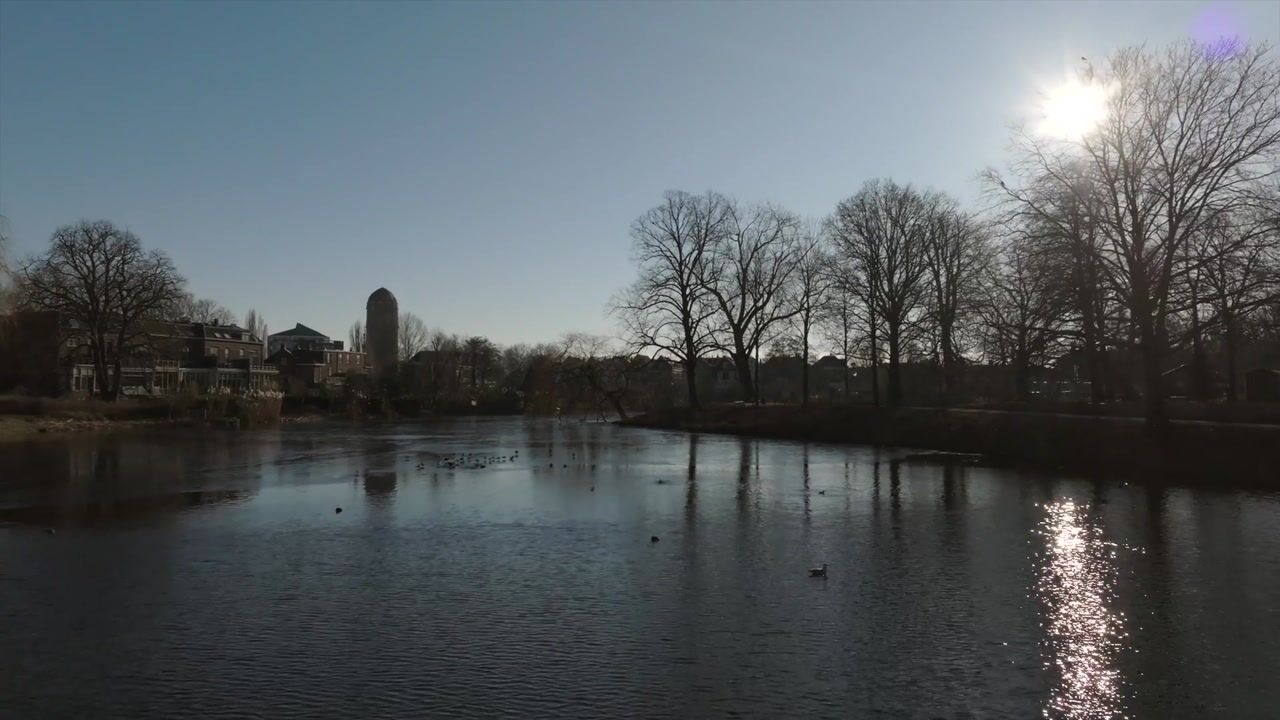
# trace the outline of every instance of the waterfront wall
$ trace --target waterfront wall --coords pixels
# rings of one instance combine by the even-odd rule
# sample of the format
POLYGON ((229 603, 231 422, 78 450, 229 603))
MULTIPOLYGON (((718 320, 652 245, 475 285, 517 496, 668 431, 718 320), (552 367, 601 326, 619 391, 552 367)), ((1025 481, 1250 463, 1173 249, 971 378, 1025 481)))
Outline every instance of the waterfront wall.
POLYGON ((829 442, 852 442, 984 454, 996 460, 1054 468, 1064 468, 1146 480, 1183 479, 1232 485, 1245 484, 1280 487, 1280 425, 1172 421, 1164 433, 1151 434, 1140 419, 1045 413, 929 408, 881 408, 853 405, 801 408, 796 406, 714 407, 695 413, 682 409, 647 414, 622 423, 634 426, 829 442))

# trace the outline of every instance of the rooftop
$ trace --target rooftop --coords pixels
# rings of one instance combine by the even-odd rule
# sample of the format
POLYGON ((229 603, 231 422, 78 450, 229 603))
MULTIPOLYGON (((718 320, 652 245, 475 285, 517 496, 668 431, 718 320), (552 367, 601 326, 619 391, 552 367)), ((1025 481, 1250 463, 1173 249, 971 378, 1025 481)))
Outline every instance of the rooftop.
POLYGON ((322 337, 327 339, 329 337, 321 333, 300 323, 297 323, 293 329, 291 329, 271 334, 270 337, 289 337, 294 336, 317 337, 322 337))

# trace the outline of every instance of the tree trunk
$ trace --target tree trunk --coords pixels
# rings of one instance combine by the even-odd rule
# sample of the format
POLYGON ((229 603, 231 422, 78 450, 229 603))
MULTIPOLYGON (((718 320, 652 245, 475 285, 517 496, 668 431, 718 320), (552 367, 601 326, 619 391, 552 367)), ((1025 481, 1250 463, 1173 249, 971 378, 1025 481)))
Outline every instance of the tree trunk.
POLYGON ((739 349, 734 352, 733 358, 742 394, 742 400, 745 402, 751 402, 755 397, 755 391, 749 352, 745 349, 739 349))
POLYGON ((628 415, 621 401, 621 396, 610 394, 608 397, 620 419, 624 421, 628 419, 628 415))
POLYGON ((688 399, 690 409, 696 411, 700 409, 700 405, 698 397, 696 370, 697 360, 696 359, 688 359, 684 361, 688 399))
POLYGON ((109 394, 110 386, 107 369, 106 348, 105 336, 98 332, 91 341, 91 353, 94 366, 96 388, 96 394, 105 399, 110 399, 109 394))
POLYGON ((1105 402, 1107 381, 1105 363, 1100 354, 1102 331, 1098 310, 1096 306, 1097 286, 1096 274, 1091 253, 1077 240, 1076 251, 1075 274, 1077 287, 1074 295, 1081 317, 1086 365, 1090 381, 1090 403, 1096 406, 1105 402))
POLYGON ((847 318, 842 318, 842 337, 843 369, 843 383, 844 395, 846 402, 850 397, 850 367, 848 331, 848 325, 847 318))
POLYGON ((900 329, 892 321, 889 326, 887 339, 889 355, 887 398, 889 405, 896 406, 901 403, 902 395, 900 368, 900 329))
POLYGON ((877 340, 877 320, 873 302, 869 302, 869 325, 870 363, 872 374, 871 380, 873 403, 877 408, 881 405, 878 371, 879 364, 877 340))
POLYGON ((1206 358, 1200 322, 1193 289, 1191 312, 1191 332, 1192 348, 1191 371, 1191 384, 1190 391, 1193 398, 1201 402, 1209 400, 1208 364, 1206 358))
POLYGON ((1029 364, 1026 359, 1020 356, 1015 360, 1014 375, 1014 394, 1017 401, 1024 402, 1028 402, 1030 398, 1029 364))
POLYGON ((122 362, 119 353, 119 349, 117 349, 117 355, 113 363, 113 376, 111 385, 109 392, 108 399, 114 401, 118 399, 121 391, 122 367, 122 362))
POLYGON ((1145 417, 1148 431, 1152 431, 1162 428, 1167 421, 1162 373, 1163 354, 1159 336, 1151 318, 1143 317, 1140 322, 1139 334, 1143 371, 1145 417))
POLYGON ((1021 328, 1018 334, 1018 347, 1014 352, 1014 400, 1021 402, 1029 402, 1032 397, 1032 360, 1030 360, 1030 353, 1027 349, 1027 331, 1021 328))
POLYGON ((807 337, 804 346, 802 356, 802 398, 801 403, 802 407, 807 407, 809 402, 809 351, 807 337))
POLYGON ((950 405, 954 400, 956 392, 956 380, 955 375, 956 357, 952 343, 952 323, 949 319, 940 323, 940 330, 942 350, 943 388, 943 405, 950 405))
POLYGON ((1083 324, 1084 336, 1084 346, 1086 365, 1090 380, 1090 403, 1095 406, 1103 404, 1105 396, 1104 392, 1105 374, 1099 353, 1096 330, 1091 315, 1085 316, 1083 324))
POLYGON ((1229 315, 1224 317, 1226 325, 1224 336, 1224 342, 1227 382, 1227 401, 1232 402, 1238 401, 1239 396, 1238 373, 1238 337, 1235 319, 1229 315))

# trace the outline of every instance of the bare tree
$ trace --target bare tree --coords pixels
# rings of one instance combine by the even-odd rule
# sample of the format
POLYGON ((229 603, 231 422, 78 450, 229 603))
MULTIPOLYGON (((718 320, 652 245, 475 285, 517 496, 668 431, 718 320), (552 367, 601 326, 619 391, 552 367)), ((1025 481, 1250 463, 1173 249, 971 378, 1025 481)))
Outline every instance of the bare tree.
POLYGON ((833 279, 831 269, 831 259, 824 246, 819 229, 811 225, 804 232, 796 249, 793 280, 788 284, 788 303, 794 313, 790 319, 802 360, 802 405, 807 406, 810 398, 810 361, 811 337, 814 329, 823 316, 830 301, 833 279))
POLYGON ((266 320, 256 310, 251 308, 246 314, 245 319, 245 328, 256 338, 262 343, 263 358, 266 358, 267 348, 267 338, 268 330, 266 320))
POLYGON ((458 336, 448 334, 441 330, 434 330, 429 333, 426 348, 429 352, 425 364, 427 392, 437 402, 453 397, 461 388, 461 371, 463 355, 463 342, 458 336))
POLYGON ((14 286, 13 269, 9 258, 10 246, 9 220, 0 214, 0 313, 6 313, 10 311, 15 302, 16 291, 14 286))
POLYGON ((182 295, 183 278, 178 275, 168 257, 159 251, 144 251, 137 237, 104 221, 82 221, 78 224, 61 227, 52 236, 50 249, 24 268, 25 301, 31 308, 62 313, 84 326, 99 388, 106 399, 115 399, 119 393, 123 355, 147 338, 142 321, 156 316, 171 307, 182 295), (109 379, 108 368, 115 370, 109 379))
POLYGON ((427 347, 429 334, 427 327, 423 320, 411 312, 402 312, 399 317, 398 352, 400 361, 406 362, 419 352, 427 347))
MULTIPOLYGON (((1080 202, 1094 209, 1101 239, 1099 261, 1105 280, 1124 304, 1142 360, 1145 410, 1149 429, 1162 427, 1167 417, 1162 377, 1169 348, 1169 320, 1178 309, 1174 291, 1183 275, 1195 267, 1187 247, 1212 217, 1258 204, 1260 183, 1275 176, 1280 145, 1280 65, 1268 60, 1266 47, 1251 48, 1229 42, 1207 45, 1187 41, 1158 54, 1142 48, 1125 49, 1112 56, 1101 73, 1086 65, 1081 80, 1110 90, 1108 114, 1099 127, 1076 142, 1023 139, 1023 161, 1034 179, 1050 178, 1068 192, 1090 191, 1096 197, 1080 202), (1063 175, 1063 169, 1080 166, 1092 182, 1080 184, 1063 175)), ((1009 191, 1022 203, 1035 203, 1035 195, 1022 188, 1009 191)))
POLYGON ((1112 282, 1108 280, 1103 259, 1103 236, 1101 231, 1102 197, 1096 190, 1091 168, 1072 155, 1052 157, 1040 151, 1033 141, 1024 138, 1025 156, 1017 163, 1017 173, 1024 182, 1023 187, 1013 188, 995 171, 987 170, 984 178, 999 200, 1001 195, 1007 201, 997 220, 1007 228, 1022 235, 1023 241, 1033 247, 1024 250, 1035 257, 1037 264, 1054 266, 1066 294, 1061 311, 1070 315, 1070 322, 1063 325, 1062 331, 1075 337, 1083 355, 1090 382, 1090 400, 1095 406, 1112 397, 1109 349, 1127 345, 1116 331, 1128 321, 1121 319, 1122 308, 1112 282))
POLYGON ((706 266, 716 245, 727 231, 732 219, 728 204, 721 196, 713 193, 697 196, 677 191, 667 192, 662 203, 642 215, 632 225, 633 257, 638 267, 639 279, 621 296, 613 301, 613 311, 620 319, 635 351, 652 349, 679 362, 684 370, 690 408, 699 409, 696 374, 699 361, 714 345, 712 318, 717 310, 705 286, 706 266))
POLYGON ((633 377, 638 365, 631 362, 613 340, 607 337, 582 333, 572 333, 564 337, 561 364, 561 377, 571 383, 580 383, 601 401, 608 404, 619 417, 625 420, 628 416, 626 404, 633 392, 633 377))
POLYGON ((752 359, 778 323, 789 320, 798 310, 781 302, 784 291, 794 271, 800 227, 798 217, 772 206, 764 205, 745 208, 729 203, 726 231, 719 235, 707 260, 702 266, 702 281, 710 298, 719 311, 716 321, 715 347, 731 355, 745 401, 757 397, 752 374, 752 359))
POLYGON ((943 374, 943 397, 946 402, 955 401, 959 388, 958 373, 962 358, 959 336, 974 308, 982 277, 988 258, 984 229, 972 218, 959 210, 954 200, 938 194, 932 198, 924 248, 924 259, 930 291, 928 305, 931 324, 936 333, 943 374))
POLYGON ((1221 333, 1227 377, 1227 399, 1234 402, 1239 397, 1238 358, 1243 330, 1252 315, 1280 299, 1280 230, 1273 218, 1261 212, 1216 216, 1206 224, 1195 251, 1198 261, 1190 286, 1196 287, 1198 280, 1203 282, 1201 299, 1209 305, 1212 314, 1202 324, 1195 306, 1191 310, 1194 331, 1216 329, 1221 333))
POLYGON ((474 336, 467 339, 464 347, 467 361, 470 368, 470 387, 473 391, 487 382, 490 372, 500 356, 497 347, 485 337, 474 336))
POLYGON ((1037 253, 1036 245, 1024 234, 1014 237, 999 256, 999 262, 984 274, 984 296, 976 307, 982 321, 982 345, 986 355, 1000 364, 1012 367, 1014 376, 1014 396, 1021 401, 1029 400, 1031 395, 1031 373, 1033 368, 1046 362, 1062 337, 1066 303, 1062 289, 1060 268, 1047 260, 1049 256, 1037 253))
POLYGON ((850 288, 850 278, 841 271, 834 256, 828 252, 827 265, 829 292, 820 314, 819 325, 825 345, 843 360, 843 394, 846 399, 851 398, 851 365, 854 361, 855 351, 860 344, 861 332, 866 323, 855 292, 850 288))
POLYGON ((362 321, 358 320, 349 327, 348 340, 350 349, 354 352, 365 352, 366 340, 366 336, 362 321))
POLYGON ((206 298, 196 299, 189 293, 183 292, 170 303, 169 307, 165 312, 170 319, 215 325, 232 325, 236 320, 236 316, 232 311, 214 300, 206 298))
MULTIPOLYGON (((920 312, 927 289, 924 280, 926 271, 925 244, 930 216, 928 199, 909 186, 900 186, 890 180, 875 180, 867 182, 857 194, 839 203, 829 226, 845 273, 850 274, 849 287, 859 290, 867 308, 870 352, 874 374, 879 357, 878 338, 882 330, 888 354, 888 403, 899 404, 902 396, 900 365, 904 350, 920 312)), ((872 384, 878 401, 878 382, 874 376, 872 384)))

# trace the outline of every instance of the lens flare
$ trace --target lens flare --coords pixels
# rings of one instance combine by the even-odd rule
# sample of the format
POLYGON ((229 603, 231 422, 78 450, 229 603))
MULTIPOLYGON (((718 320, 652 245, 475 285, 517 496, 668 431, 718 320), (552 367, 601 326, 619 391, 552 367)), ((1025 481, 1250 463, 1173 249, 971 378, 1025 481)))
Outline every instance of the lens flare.
POLYGON ((1107 117, 1109 99, 1112 93, 1107 86, 1097 83, 1086 83, 1074 78, 1044 92, 1041 108, 1042 119, 1038 129, 1041 134, 1065 140, 1079 140, 1099 126, 1107 117))
POLYGON ((1082 507, 1069 500, 1045 505, 1047 513, 1038 531, 1044 541, 1044 552, 1036 556, 1036 593, 1043 607, 1045 635, 1045 665, 1057 675, 1054 690, 1043 710, 1044 717, 1056 720, 1090 720, 1126 718, 1123 691, 1123 679, 1114 662, 1126 639, 1123 617, 1113 611, 1116 545, 1103 541, 1100 528, 1090 524, 1082 507))

